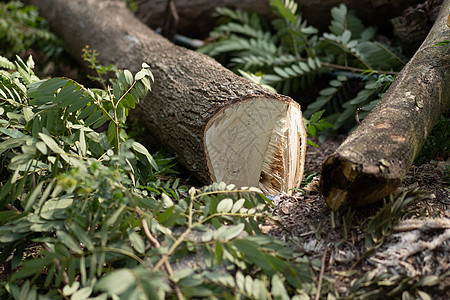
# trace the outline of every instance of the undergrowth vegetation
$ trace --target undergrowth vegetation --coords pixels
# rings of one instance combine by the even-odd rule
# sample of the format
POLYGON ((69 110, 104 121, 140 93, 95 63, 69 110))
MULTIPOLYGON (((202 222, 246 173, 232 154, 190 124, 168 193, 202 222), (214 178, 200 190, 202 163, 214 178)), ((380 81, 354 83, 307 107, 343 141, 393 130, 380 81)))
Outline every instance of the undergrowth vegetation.
MULTIPOLYGON (((83 55, 99 75, 96 79, 105 84, 106 89, 90 89, 68 78, 39 79, 33 72, 33 61, 31 57, 25 62, 18 58, 15 64, 3 57, 0 75, 0 154, 3 162, 0 171, 0 262, 11 274, 6 282, 0 282, 0 297, 11 299, 162 299, 166 298, 257 299, 308 299, 316 294, 334 298, 339 296, 332 279, 323 284, 317 278, 322 262, 308 257, 299 247, 295 247, 287 233, 285 241, 263 234, 260 226, 277 224, 277 218, 272 215, 274 204, 256 188, 237 188, 223 183, 197 188, 180 185, 179 179, 162 181, 153 175, 161 168, 143 145, 129 138, 123 128, 128 112, 150 90, 153 77, 146 64, 133 76, 130 71, 96 65, 95 52, 86 48, 83 55), (107 70, 113 70, 117 78, 106 81, 107 70), (104 132, 98 129, 106 124, 104 132)), ((406 193, 391 202, 369 222, 366 245, 369 252, 382 243, 384 237, 405 213, 404 206, 419 196, 406 193), (375 221, 385 219, 386 214, 392 215, 388 223, 375 221)), ((379 288, 380 277, 375 274, 371 277, 352 280, 355 294, 363 298, 379 288)), ((352 212, 342 214, 335 222, 347 228, 352 212)))
MULTIPOLYGON (((0 95, 2 102, 0 108, 0 152, 2 159, 0 205, 0 264, 8 264, 13 274, 8 282, 1 283, 0 295, 16 298, 36 299, 37 295, 51 297, 64 297, 73 299, 119 297, 124 299, 178 297, 234 297, 238 295, 258 299, 306 293, 302 290, 312 282, 312 264, 289 249, 285 243, 262 234, 258 226, 265 222, 273 222, 270 212, 271 202, 258 191, 252 188, 237 190, 231 185, 217 184, 199 189, 180 186, 178 181, 149 180, 160 168, 145 147, 127 137, 123 127, 128 111, 148 92, 153 77, 146 64, 134 76, 127 70, 116 70, 116 79, 106 83, 107 89, 89 89, 68 78, 38 79, 33 72, 33 61, 31 57, 25 62, 19 59, 14 63, 2 57, 2 66, 14 72, 1 71, 0 95), (37 249, 33 257, 24 257, 24 251, 34 245, 37 249), (106 133, 95 130, 106 124, 106 133)), ((99 72, 100 77, 113 68, 96 68, 94 52, 86 49, 84 55, 99 72)))
POLYGON ((19 1, 14 0, 6 2, 0 2, 0 42, 1 40, 0 50, 3 56, 13 60, 16 54, 21 54, 30 49, 41 51, 48 57, 54 57, 60 54, 63 49, 61 43, 55 35, 49 31, 45 20, 39 16, 37 10, 31 6, 26 6, 19 1))
MULTIPOLYGON (((355 270, 323 275, 324 261, 309 256, 299 244, 305 241, 287 232, 282 240, 263 233, 262 227, 282 226, 273 214, 274 204, 256 188, 240 188, 222 183, 201 187, 184 186, 179 179, 159 176, 173 167, 167 159, 159 159, 128 134, 126 124, 128 114, 151 88, 154 79, 147 63, 136 73, 98 64, 95 51, 85 47, 82 55, 97 75, 91 77, 101 88, 89 88, 69 78, 37 78, 32 57, 12 59, 10 53, 29 46, 14 40, 25 36, 6 36, 14 46, 0 57, 0 224, 0 265, 3 269, 0 291, 0 299, 273 299, 348 298, 363 299, 386 296, 409 299, 417 295, 424 299, 428 296, 421 288, 435 285, 449 275, 420 277, 394 276, 372 272, 359 277, 355 270), (338 277, 348 277, 350 295, 341 295, 335 284, 338 277)), ((363 27, 361 22, 342 5, 332 10, 333 20, 328 34, 319 35, 316 29, 306 24, 298 14, 295 2, 272 0, 271 4, 281 17, 273 22, 274 31, 267 31, 269 25, 255 15, 223 9, 218 10, 228 21, 212 34, 216 40, 203 50, 218 56, 225 56, 248 77, 290 93, 307 87, 317 78, 329 77, 329 84, 307 110, 306 125, 311 136, 330 125, 321 119, 325 109, 334 108, 326 119, 333 122, 336 130, 351 126, 356 108, 361 107, 361 119, 392 80, 390 72, 398 70, 404 62, 396 50, 373 40, 375 29, 363 27), (362 89, 349 101, 350 83, 359 81, 362 89), (361 70, 371 70, 366 74, 360 75, 361 70)), ((362 251, 368 256, 381 245, 397 223, 408 214, 407 205, 425 195, 413 190, 388 199, 378 213, 359 224, 366 237, 362 251)), ((349 239, 356 211, 349 209, 332 214, 333 229, 337 227, 343 232, 342 243, 349 239)), ((0 6, 8 15, 25 22, 29 19, 43 22, 31 8, 22 6, 17 0, 0 6)), ((36 44, 48 45, 55 38, 47 31, 36 44)), ((438 127, 443 132, 449 131, 443 118, 438 127)), ((446 141, 437 139, 428 142, 432 146, 446 141)), ((305 177, 305 184, 317 174, 305 177)))
MULTIPOLYGON (((304 111, 304 116, 307 120, 315 113, 325 109, 325 121, 332 124, 332 131, 348 132, 355 124, 355 112, 359 111, 361 121, 375 105, 394 78, 396 74, 408 60, 401 53, 400 49, 376 40, 376 28, 364 26, 361 20, 343 4, 332 8, 329 32, 321 33, 303 19, 294 0, 270 0, 271 9, 277 17, 270 24, 263 18, 252 12, 235 11, 225 8, 217 8, 220 24, 210 34, 209 42, 199 50, 214 57, 236 70, 247 73, 247 77, 252 77, 262 84, 273 86, 278 92, 295 96, 299 94, 311 94, 308 89, 319 80, 329 83, 319 91, 317 98, 308 105, 304 111)), ((304 103, 305 99, 299 98, 299 102, 304 103)))

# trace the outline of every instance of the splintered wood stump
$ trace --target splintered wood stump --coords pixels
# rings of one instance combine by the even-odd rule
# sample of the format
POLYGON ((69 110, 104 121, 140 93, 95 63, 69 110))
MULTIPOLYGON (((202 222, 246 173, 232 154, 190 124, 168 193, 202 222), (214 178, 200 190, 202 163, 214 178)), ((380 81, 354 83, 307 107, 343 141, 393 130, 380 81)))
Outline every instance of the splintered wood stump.
POLYGON ((447 16, 450 9, 450 0, 446 0, 443 4, 439 15, 433 27, 430 31, 426 39, 410 61, 403 69, 382 99, 361 124, 323 164, 320 182, 320 189, 328 205, 334 210, 347 203, 356 206, 361 206, 374 202, 387 196, 396 190, 421 148, 425 140, 440 116, 450 105, 450 51, 444 52, 444 47, 435 44, 449 39, 450 30, 446 23, 447 16))
POLYGON ((41 14, 49 20, 52 30, 65 41, 68 51, 81 61, 81 50, 86 44, 99 52, 98 61, 105 65, 112 63, 119 67, 137 71, 144 61, 150 66, 155 78, 151 93, 135 110, 140 120, 163 145, 178 156, 180 161, 204 183, 220 182, 233 183, 239 186, 256 186, 269 193, 289 192, 300 185, 303 173, 306 144, 306 137, 300 106, 290 98, 267 91, 262 87, 232 73, 210 57, 174 45, 150 29, 134 17, 125 6, 123 1, 89 0, 70 1, 62 0, 25 0, 38 7, 41 14))
POLYGON ((306 137, 303 129, 301 112, 298 106, 285 99, 275 99, 261 95, 226 106, 214 115, 206 124, 204 140, 208 167, 213 181, 238 182, 242 185, 251 186, 258 186, 270 193, 278 193, 284 184, 286 192, 291 187, 298 187, 302 176, 302 171, 298 164, 303 164, 305 152, 304 146, 306 137))

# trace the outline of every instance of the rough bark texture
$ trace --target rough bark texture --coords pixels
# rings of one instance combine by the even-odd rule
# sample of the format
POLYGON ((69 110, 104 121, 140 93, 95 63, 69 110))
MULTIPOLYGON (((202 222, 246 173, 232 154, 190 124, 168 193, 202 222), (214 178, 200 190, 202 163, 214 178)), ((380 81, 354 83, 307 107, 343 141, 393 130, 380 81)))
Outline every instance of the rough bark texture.
MULTIPOLYGON (((423 0, 374 0, 370 1, 352 0, 304 0, 298 1, 302 15, 308 22, 321 30, 327 30, 330 19, 330 11, 332 7, 337 6, 341 3, 346 4, 348 8, 356 11, 358 17, 362 19, 366 25, 377 26, 378 28, 391 30, 391 27, 387 20, 401 15, 408 6, 423 2, 423 0)), ((177 9, 180 20, 178 26, 179 33, 187 36, 201 38, 207 36, 214 26, 214 21, 213 14, 216 7, 227 7, 235 9, 237 8, 245 11, 250 9, 267 18, 272 19, 273 15, 270 8, 268 0, 175 0, 174 2, 177 9)), ((166 4, 167 0, 138 0, 139 8, 137 15, 147 24, 153 28, 162 27, 163 25, 166 12, 166 4)))
MULTIPOLYGON (((124 1, 90 0, 69 1, 65 0, 26 0, 25 2, 36 5, 43 17, 49 20, 52 30, 64 40, 70 53, 81 61, 81 50, 86 44, 100 53, 98 59, 101 64, 114 64, 120 68, 126 68, 136 72, 144 61, 150 66, 155 78, 151 93, 138 107, 142 121, 163 145, 178 156, 183 164, 205 183, 210 183, 213 179, 212 172, 208 165, 204 139, 207 122, 223 109, 241 102, 262 99, 276 102, 287 103, 286 107, 294 107, 300 111, 300 107, 290 98, 269 92, 258 85, 236 75, 223 67, 210 57, 176 46, 150 29, 136 18, 124 5, 124 1)), ((301 168, 299 182, 303 171, 304 151, 304 144, 297 149, 303 157, 298 163, 301 168)), ((299 123, 304 137, 304 130, 300 114, 299 123)), ((284 191, 296 186, 283 186, 284 191)), ((233 159, 240 160, 239 156, 233 159)))
POLYGON ((436 21, 426 39, 410 61, 400 73, 384 97, 360 125, 343 143, 336 151, 324 161, 322 168, 322 176, 320 182, 321 191, 329 206, 335 210, 346 202, 358 206, 369 204, 390 194, 399 186, 403 177, 421 148, 426 138, 438 119, 441 113, 450 106, 450 51, 443 55, 443 46, 435 46, 436 43, 449 39, 450 30, 445 23, 450 7, 450 0, 446 0, 436 21))
POLYGON ((402 45, 402 49, 410 56, 412 56, 422 43, 436 19, 443 1, 441 0, 434 0, 432 1, 425 1, 424 3, 413 6, 410 6, 404 10, 403 14, 390 20, 393 26, 393 30, 396 37, 402 45))

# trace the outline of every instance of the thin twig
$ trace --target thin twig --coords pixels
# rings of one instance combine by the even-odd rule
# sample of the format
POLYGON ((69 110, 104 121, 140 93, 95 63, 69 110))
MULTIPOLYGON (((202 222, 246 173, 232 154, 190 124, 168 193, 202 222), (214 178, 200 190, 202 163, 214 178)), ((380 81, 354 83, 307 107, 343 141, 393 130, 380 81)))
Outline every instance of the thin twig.
POLYGON ((157 270, 164 264, 168 261, 169 257, 175 250, 184 240, 184 239, 190 232, 191 231, 189 227, 172 245, 168 251, 168 253, 167 254, 163 254, 162 257, 155 266, 153 270, 157 270))
MULTIPOLYGON (((322 62, 320 63, 324 66, 327 66, 332 68, 347 71, 361 73, 367 71, 367 69, 355 68, 357 67, 344 66, 330 63, 322 62)), ((400 73, 398 72, 390 71, 374 70, 370 70, 378 74, 394 75, 398 75, 400 73)))
POLYGON ((159 248, 160 247, 160 243, 159 242, 151 233, 149 229, 148 224, 145 218, 143 218, 142 221, 142 227, 146 236, 147 236, 149 240, 153 243, 155 247, 159 248))
POLYGON ((320 298, 322 286, 323 278, 325 267, 325 262, 328 250, 329 249, 326 249, 322 257, 321 263, 321 267, 319 276, 319 280, 317 289, 315 297, 315 300, 319 300, 320 298))
MULTIPOLYGON (((149 229, 148 224, 145 218, 143 218, 142 221, 142 227, 144 231, 145 234, 154 245, 158 248, 161 246, 159 242, 151 233, 149 229)), ((169 276, 172 276, 174 272, 170 264, 167 260, 164 260, 164 265, 169 276)), ((178 299, 185 299, 185 298, 181 292, 180 288, 175 284, 175 289, 178 299)))
POLYGON ((360 125, 359 112, 361 109, 360 107, 357 107, 355 113, 355 119, 357 123, 358 127, 360 125))

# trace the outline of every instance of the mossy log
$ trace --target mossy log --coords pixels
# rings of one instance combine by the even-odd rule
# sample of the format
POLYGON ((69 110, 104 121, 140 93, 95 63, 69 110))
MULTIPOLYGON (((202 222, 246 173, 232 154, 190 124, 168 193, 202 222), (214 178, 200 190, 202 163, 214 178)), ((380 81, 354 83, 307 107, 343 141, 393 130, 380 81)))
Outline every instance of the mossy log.
POLYGON ((444 52, 444 46, 436 46, 436 44, 445 40, 449 40, 450 30, 446 23, 448 13, 450 9, 450 0, 446 0, 443 4, 439 15, 434 25, 423 43, 413 57, 397 77, 392 85, 382 99, 358 127, 349 136, 332 155, 326 158, 322 166, 322 172, 320 182, 320 189, 328 205, 334 210, 347 203, 356 206, 361 206, 374 202, 387 196, 398 188, 404 176, 416 157, 430 132, 440 116, 450 105, 450 51, 444 52))
POLYGON ((69 52, 81 62, 81 50, 86 44, 99 52, 98 62, 105 65, 114 64, 118 67, 137 71, 144 61, 150 66, 155 78, 151 93, 137 107, 140 120, 161 143, 166 148, 178 156, 180 161, 204 183, 223 181, 241 186, 256 186, 269 193, 287 192, 299 186, 303 173, 306 144, 306 137, 300 106, 290 98, 270 92, 262 87, 236 75, 208 56, 174 45, 141 22, 126 8, 124 1, 98 0, 26 0, 39 8, 41 15, 49 20, 52 29, 65 43, 69 52))

